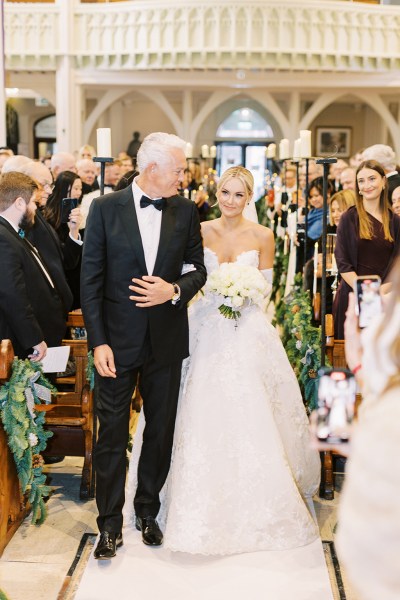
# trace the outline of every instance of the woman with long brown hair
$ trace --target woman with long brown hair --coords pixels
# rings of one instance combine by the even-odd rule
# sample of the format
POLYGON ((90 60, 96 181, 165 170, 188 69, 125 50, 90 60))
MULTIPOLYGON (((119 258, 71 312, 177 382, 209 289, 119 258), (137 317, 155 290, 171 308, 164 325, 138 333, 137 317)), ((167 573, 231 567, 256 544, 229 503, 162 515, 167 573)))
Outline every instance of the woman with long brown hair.
POLYGON ((349 293, 352 289, 357 276, 364 275, 379 275, 382 281, 382 293, 388 292, 390 288, 390 279, 389 274, 394 260, 400 250, 400 218, 394 214, 389 206, 387 194, 387 183, 383 167, 377 161, 370 160, 361 162, 356 173, 356 202, 354 207, 350 207, 341 217, 337 232, 335 255, 339 272, 342 278, 335 299, 333 310, 335 329, 335 338, 344 339, 344 332, 343 328, 349 293))

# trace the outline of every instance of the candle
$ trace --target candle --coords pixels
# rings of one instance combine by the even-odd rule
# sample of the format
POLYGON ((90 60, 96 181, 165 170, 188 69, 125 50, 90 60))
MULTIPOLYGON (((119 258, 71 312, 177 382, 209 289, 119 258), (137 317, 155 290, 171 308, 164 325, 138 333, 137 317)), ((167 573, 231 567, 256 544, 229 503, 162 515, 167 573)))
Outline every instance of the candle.
POLYGON ((287 234, 285 234, 284 241, 284 255, 287 255, 288 249, 288 239, 289 239, 287 234))
POLYGON ((216 146, 214 145, 213 144, 210 148, 210 157, 212 158, 216 158, 216 146))
POLYGON ((314 270, 313 289, 313 295, 315 295, 317 291, 317 281, 318 261, 318 242, 315 242, 314 247, 314 270))
POLYGON ((97 156, 99 157, 112 158, 111 147, 111 128, 97 128, 97 156))
POLYGON ((210 154, 209 153, 209 149, 208 145, 204 144, 201 148, 201 153, 203 158, 209 158, 210 154))
POLYGON ((188 189, 184 189, 183 194, 185 198, 189 199, 189 191, 188 189))
POLYGON ((195 202, 196 200, 197 191, 196 190, 192 190, 191 192, 190 199, 195 202))
POLYGON ((274 143, 272 143, 268 145, 267 150, 267 158, 275 158, 276 154, 276 144, 274 143))
POLYGON ((185 151, 185 155, 187 159, 192 158, 193 154, 193 147, 191 143, 187 142, 186 145, 185 151))
POLYGON ((280 141, 279 148, 279 156, 280 160, 284 160, 289 158, 290 155, 289 140, 285 138, 280 141))
POLYGON ((301 157, 304 158, 310 158, 311 156, 311 131, 309 130, 300 130, 301 152, 301 157))
POLYGON ((301 156, 301 139, 299 138, 295 140, 294 145, 293 156, 293 160, 299 160, 301 156))

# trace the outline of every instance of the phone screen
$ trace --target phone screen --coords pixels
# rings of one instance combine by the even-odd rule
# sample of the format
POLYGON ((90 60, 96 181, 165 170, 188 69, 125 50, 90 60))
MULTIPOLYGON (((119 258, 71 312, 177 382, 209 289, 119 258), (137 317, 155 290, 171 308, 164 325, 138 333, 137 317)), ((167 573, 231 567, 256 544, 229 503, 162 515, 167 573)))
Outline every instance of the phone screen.
POLYGON ((61 213, 61 222, 64 223, 68 223, 70 214, 72 210, 73 209, 77 207, 78 201, 76 198, 63 198, 62 200, 61 213))
POLYGON ((317 436, 321 441, 334 444, 347 443, 350 435, 350 428, 354 415, 354 410, 356 394, 356 381, 354 375, 349 371, 345 369, 333 369, 322 373, 319 378, 318 395, 317 422, 317 436))
POLYGON ((359 327, 363 328, 367 327, 376 315, 381 313, 382 309, 380 290, 381 280, 379 276, 371 276, 367 277, 357 277, 355 284, 355 290, 357 301, 357 310, 359 317, 359 327))

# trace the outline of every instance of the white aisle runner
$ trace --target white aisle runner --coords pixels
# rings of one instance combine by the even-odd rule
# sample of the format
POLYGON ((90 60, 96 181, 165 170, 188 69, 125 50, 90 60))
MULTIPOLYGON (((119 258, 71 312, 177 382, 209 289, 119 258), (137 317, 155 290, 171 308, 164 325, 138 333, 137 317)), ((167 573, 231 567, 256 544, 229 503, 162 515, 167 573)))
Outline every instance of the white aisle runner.
POLYGON ((333 600, 322 544, 320 539, 307 546, 292 550, 260 552, 221 557, 203 557, 171 552, 162 548, 148 548, 142 542, 140 533, 127 527, 124 531, 124 546, 117 551, 117 556, 109 561, 97 561, 91 556, 74 600, 279 600, 333 600))

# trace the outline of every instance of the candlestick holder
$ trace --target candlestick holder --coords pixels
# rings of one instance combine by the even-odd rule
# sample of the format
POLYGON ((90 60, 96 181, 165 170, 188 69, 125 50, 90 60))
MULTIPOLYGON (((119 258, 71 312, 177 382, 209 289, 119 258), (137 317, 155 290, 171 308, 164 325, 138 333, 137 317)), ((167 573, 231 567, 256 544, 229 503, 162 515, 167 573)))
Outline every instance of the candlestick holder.
POLYGON ((106 163, 112 163, 114 162, 114 158, 110 157, 93 157, 92 161, 101 163, 100 164, 100 195, 104 195, 104 185, 105 171, 105 167, 106 163))
POLYGON ((337 159, 334 157, 329 157, 325 158, 318 158, 315 160, 316 164, 323 164, 323 207, 322 232, 322 267, 321 290, 321 367, 325 366, 326 338, 325 318, 326 314, 326 275, 327 257, 326 253, 327 247, 327 217, 328 205, 327 201, 328 191, 328 175, 330 165, 336 163, 337 159))

